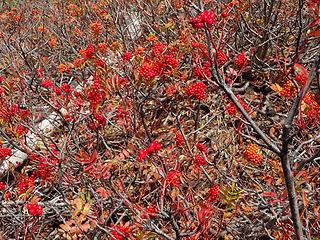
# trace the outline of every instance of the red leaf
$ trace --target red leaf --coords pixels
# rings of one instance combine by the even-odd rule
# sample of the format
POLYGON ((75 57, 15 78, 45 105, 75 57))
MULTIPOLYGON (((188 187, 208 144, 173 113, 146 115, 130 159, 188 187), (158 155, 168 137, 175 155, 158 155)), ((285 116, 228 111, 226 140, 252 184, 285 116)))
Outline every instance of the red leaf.
POLYGON ((98 158, 98 154, 96 150, 94 150, 92 154, 91 155, 91 156, 83 151, 81 149, 79 152, 79 155, 74 158, 79 162, 79 163, 83 165, 86 164, 92 164, 96 162, 98 158))
POLYGON ((293 67, 296 73, 297 74, 301 74, 305 76, 308 76, 308 72, 306 68, 300 64, 296 63, 295 63, 293 67))
POLYGON ((96 162, 98 158, 98 154, 96 150, 94 150, 90 158, 90 162, 91 164, 96 162))
POLYGON ((316 30, 315 30, 308 33, 308 36, 315 37, 320 37, 320 29, 316 30))
POLYGON ((264 192, 260 194, 262 197, 274 197, 278 195, 274 192, 264 192))

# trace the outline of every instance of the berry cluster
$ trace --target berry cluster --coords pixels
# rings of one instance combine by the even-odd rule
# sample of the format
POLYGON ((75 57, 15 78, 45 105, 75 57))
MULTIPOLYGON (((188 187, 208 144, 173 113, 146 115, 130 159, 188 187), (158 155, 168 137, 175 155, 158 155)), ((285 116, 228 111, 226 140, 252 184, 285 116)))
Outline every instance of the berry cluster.
POLYGON ((36 215, 41 216, 43 212, 43 207, 41 205, 37 204, 35 204, 27 203, 26 206, 27 209, 29 214, 32 215, 36 215))
POLYGON ((139 75, 144 78, 148 80, 149 80, 157 76, 157 72, 153 69, 153 66, 149 63, 147 63, 142 65, 139 71, 139 75))
POLYGON ((209 191, 208 196, 209 194, 209 199, 214 200, 216 200, 219 196, 219 186, 215 184, 215 185, 212 186, 209 191))
POLYGON ((141 161, 147 157, 147 155, 151 155, 155 153, 161 149, 161 143, 159 141, 155 140, 149 144, 148 147, 140 150, 139 153, 137 157, 137 161, 141 162, 141 161))
POLYGON ((177 170, 172 170, 168 172, 166 178, 167 183, 171 186, 174 186, 179 187, 180 185, 180 181, 181 173, 177 170))
POLYGON ((152 48, 152 52, 154 56, 160 56, 166 51, 166 47, 163 43, 157 42, 153 44, 152 48))
POLYGON ((89 44, 86 49, 86 57, 89 58, 93 58, 95 50, 94 49, 93 45, 91 44, 89 44))
MULTIPOLYGON (((230 115, 234 115, 236 114, 238 110, 234 103, 231 100, 229 104, 229 105, 226 106, 226 110, 230 115)), ((242 100, 240 96, 237 96, 238 101, 244 109, 246 111, 250 110, 249 109, 249 106, 242 100)))
POLYGON ((122 55, 122 59, 125 61, 130 61, 131 60, 133 55, 132 52, 126 52, 122 55))
POLYGON ((156 206, 152 205, 151 205, 146 208, 146 212, 148 215, 152 215, 157 213, 158 211, 156 206))
POLYGON ((309 77, 304 74, 300 73, 295 77, 295 81, 300 85, 305 85, 306 82, 308 78, 309 77))
POLYGON ((117 120, 120 120, 125 118, 125 117, 128 113, 129 112, 125 110, 122 106, 118 106, 116 109, 116 116, 115 116, 117 120))
POLYGON ((102 127, 107 125, 107 121, 105 116, 100 112, 96 112, 95 114, 94 112, 94 118, 96 122, 96 127, 102 127))
POLYGON ((244 156, 246 160, 254 164, 261 164, 262 158, 262 156, 260 152, 260 147, 254 144, 249 144, 246 148, 244 152, 244 156))
POLYGON ((97 35, 99 35, 102 29, 102 25, 101 22, 97 22, 99 21, 95 22, 94 22, 90 24, 90 28, 93 33, 97 35))
POLYGON ((5 190, 6 185, 5 184, 5 183, 1 181, 0 184, 0 190, 5 190))
POLYGON ((199 29, 204 27, 205 25, 205 24, 209 27, 211 27, 216 21, 216 16, 214 12, 209 10, 205 10, 199 14, 191 20, 191 24, 192 24, 194 28, 199 29))
POLYGON ((196 66, 193 70, 193 74, 195 78, 201 79, 210 78, 211 76, 210 68, 208 67, 204 67, 196 66))
POLYGON ((114 239, 119 240, 123 240, 128 239, 128 238, 130 235, 130 228, 127 226, 126 226, 116 225, 118 226, 114 226, 114 229, 116 230, 113 230, 110 232, 113 238, 114 239))
POLYGON ((141 216, 142 219, 152 218, 158 213, 157 207, 154 205, 148 205, 150 206, 146 207, 145 211, 141 216))
POLYGON ((206 85, 202 82, 197 82, 191 85, 191 86, 187 88, 186 93, 194 97, 199 100, 204 100, 206 97, 206 85))
POLYGON ((47 79, 48 80, 43 80, 41 83, 41 87, 46 88, 51 88, 53 85, 52 81, 47 79))
POLYGON ((183 138, 181 134, 181 133, 176 130, 175 131, 175 137, 174 139, 176 143, 177 147, 182 147, 184 144, 185 143, 183 138))
POLYGON ((196 147, 199 151, 205 153, 203 154, 208 155, 208 151, 204 145, 200 143, 198 143, 197 142, 196 147))
POLYGON ((194 159, 194 164, 198 167, 205 165, 207 163, 204 157, 199 155, 196 155, 194 159))
POLYGON ((217 62, 219 64, 224 64, 227 60, 227 58, 225 54, 221 49, 220 52, 219 50, 216 56, 217 62))
POLYGON ((9 148, 0 148, 0 161, 1 161, 5 160, 8 156, 12 155, 12 150, 9 148))
POLYGON ((241 68, 245 66, 247 64, 248 60, 246 57, 244 52, 240 53, 237 57, 237 58, 234 63, 236 67, 241 68))
POLYGON ((320 118, 320 95, 319 93, 313 94, 310 92, 308 92, 305 96, 302 103, 302 107, 303 106, 302 110, 304 114, 304 118, 298 121, 299 127, 300 129, 304 129, 306 127, 310 124, 316 124, 319 122, 320 118))
POLYGON ((286 81, 281 90, 279 94, 281 95, 279 96, 284 96, 290 98, 294 98, 296 96, 297 92, 296 88, 293 83, 289 80, 287 81, 286 81))
POLYGON ((17 187, 19 194, 25 193, 28 189, 33 188, 34 186, 35 179, 32 177, 25 177, 25 178, 18 182, 17 187))
POLYGON ((177 59, 176 59, 174 54, 170 53, 172 54, 163 55, 165 56, 163 58, 166 65, 171 68, 174 69, 178 67, 178 63, 179 63, 177 59))

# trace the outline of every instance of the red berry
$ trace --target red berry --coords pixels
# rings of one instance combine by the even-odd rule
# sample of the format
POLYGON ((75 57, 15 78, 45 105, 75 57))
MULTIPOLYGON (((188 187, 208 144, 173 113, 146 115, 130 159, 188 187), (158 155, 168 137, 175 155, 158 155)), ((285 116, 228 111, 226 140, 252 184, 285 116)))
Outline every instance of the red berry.
POLYGON ((219 196, 219 186, 215 184, 215 185, 212 186, 209 191, 209 198, 212 200, 216 200, 219 196))
POLYGON ((141 149, 139 152, 139 153, 137 157, 137 161, 141 162, 147 155, 149 152, 147 149, 141 149))
POLYGON ((194 28, 198 29, 203 27, 204 26, 202 22, 200 17, 198 16, 197 16, 192 19, 191 20, 191 24, 192 24, 194 28))
POLYGON ((225 54, 221 49, 219 52, 218 50, 217 57, 216 56, 218 64, 222 64, 226 62, 227 60, 227 58, 225 54))
POLYGON ((240 68, 244 67, 247 63, 248 60, 247 59, 244 52, 240 53, 234 63, 235 63, 235 65, 239 68, 240 68))
POLYGON ((261 164, 262 158, 260 151, 260 147, 254 144, 249 144, 244 152, 244 156, 246 160, 252 163, 257 164, 261 164))
POLYGON ((0 182, 0 190, 5 190, 5 186, 6 187, 4 182, 0 182))
POLYGON ((148 80, 153 78, 156 77, 157 73, 154 70, 152 65, 147 63, 148 64, 143 64, 140 69, 139 72, 140 76, 148 80))
POLYGON ((7 200, 11 199, 11 194, 8 190, 4 195, 4 198, 7 200))
POLYGON ((51 88, 53 85, 52 81, 47 79, 45 81, 44 79, 41 83, 41 87, 46 88, 51 88))
POLYGON ((221 15, 222 18, 225 18, 229 16, 228 12, 222 12, 221 15))
POLYGON ((36 208, 36 214, 40 216, 41 214, 42 216, 43 211, 43 207, 39 205, 37 205, 36 208))
POLYGON ((204 157, 199 155, 196 155, 194 159, 194 164, 199 167, 200 166, 202 166, 206 164, 207 163, 204 157))
POLYGON ((89 44, 87 48, 86 49, 86 57, 88 58, 92 58, 94 55, 94 48, 92 44, 89 44))
POLYGON ((152 215, 157 213, 158 211, 156 207, 157 206, 151 205, 146 208, 146 212, 148 215, 152 215))
POLYGON ((208 152, 208 151, 204 145, 200 143, 197 143, 196 146, 197 149, 202 152, 206 154, 207 156, 208 152))
POLYGON ((35 215, 36 213, 36 209, 35 208, 32 208, 28 209, 29 214, 31 215, 35 215))
POLYGON ((194 97, 199 100, 204 100, 206 97, 206 85, 202 82, 198 82, 193 84, 186 90, 187 94, 188 94, 194 97))
POLYGON ((169 185, 177 187, 179 187, 181 182, 180 183, 181 173, 177 170, 172 170, 167 173, 166 179, 169 185))
POLYGON ((161 145, 159 141, 155 140, 156 141, 151 142, 148 147, 148 153, 150 154, 155 153, 155 152, 160 150, 161 149, 161 145))
POLYGON ((12 150, 9 148, 0 148, 0 161, 1 161, 5 160, 8 156, 12 155, 12 150))
POLYGON ((132 58, 132 54, 133 56, 132 52, 125 52, 122 57, 124 61, 130 61, 132 58))
POLYGON ((216 17, 214 12, 207 10, 205 11, 200 14, 201 18, 201 20, 202 22, 208 24, 206 25, 210 26, 214 24, 216 19, 215 19, 216 17))

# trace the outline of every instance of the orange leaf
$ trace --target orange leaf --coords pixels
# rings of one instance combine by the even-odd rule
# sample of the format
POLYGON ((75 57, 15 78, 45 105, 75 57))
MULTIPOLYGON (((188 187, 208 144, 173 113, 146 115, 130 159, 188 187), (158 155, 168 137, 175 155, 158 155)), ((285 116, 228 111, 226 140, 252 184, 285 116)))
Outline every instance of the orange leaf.
POLYGON ((278 84, 271 84, 270 87, 271 89, 278 93, 280 93, 282 89, 282 87, 278 84))
POLYGON ((38 196, 33 196, 31 200, 30 199, 30 203, 35 204, 36 204, 42 199, 38 196))
POLYGON ((79 198, 76 198, 73 202, 73 203, 75 206, 75 210, 72 215, 75 216, 77 216, 82 210, 83 205, 82 200, 82 199, 78 197, 79 198))
POLYGON ((87 222, 88 223, 81 224, 80 227, 83 232, 87 232, 90 228, 91 225, 87 222))
POLYGON ((305 208, 308 204, 308 200, 305 192, 303 190, 302 193, 302 201, 305 208))
POLYGON ((72 229, 71 228, 69 225, 63 224, 58 225, 60 226, 60 228, 66 232, 68 232, 72 229))

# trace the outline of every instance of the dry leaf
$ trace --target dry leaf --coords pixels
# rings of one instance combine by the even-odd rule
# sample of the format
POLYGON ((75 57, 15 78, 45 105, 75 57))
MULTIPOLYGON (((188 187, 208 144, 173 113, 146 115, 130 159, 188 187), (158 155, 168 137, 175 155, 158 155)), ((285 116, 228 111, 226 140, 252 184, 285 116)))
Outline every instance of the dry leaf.
POLYGON ((79 198, 76 198, 73 202, 75 206, 76 209, 75 210, 72 214, 72 216, 77 216, 82 210, 83 202, 82 204, 82 199, 78 197, 79 198))
POLYGON ((105 198, 109 198, 107 197, 111 196, 111 192, 106 190, 105 188, 101 187, 100 187, 96 189, 96 192, 100 197, 105 198))
POLYGON ((271 89, 278 93, 280 93, 282 90, 282 88, 279 84, 275 83, 276 84, 271 84, 270 87, 271 89))

